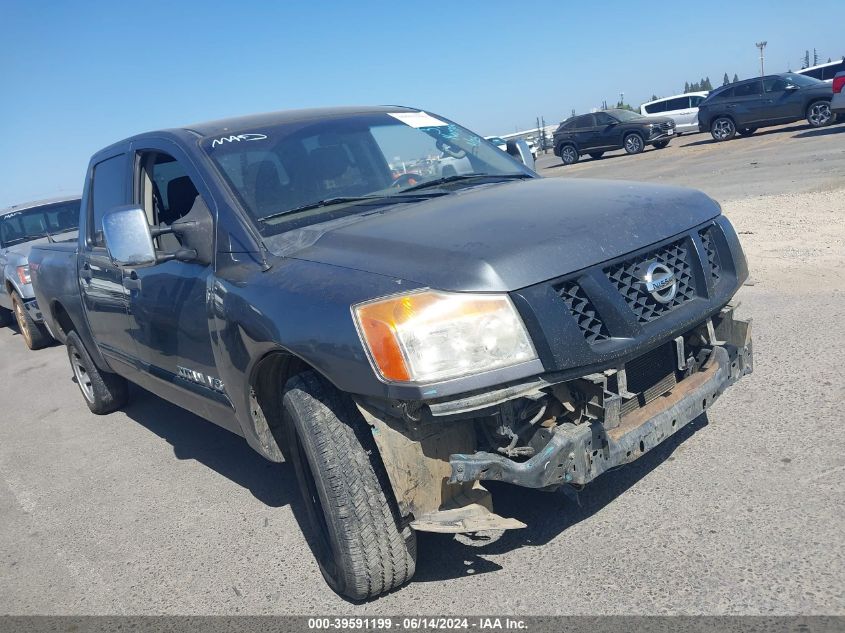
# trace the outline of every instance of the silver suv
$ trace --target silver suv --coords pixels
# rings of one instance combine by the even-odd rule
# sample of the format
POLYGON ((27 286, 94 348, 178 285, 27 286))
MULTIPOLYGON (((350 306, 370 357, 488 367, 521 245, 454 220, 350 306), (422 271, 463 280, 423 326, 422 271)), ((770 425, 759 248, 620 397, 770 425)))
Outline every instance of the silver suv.
POLYGON ((52 339, 45 326, 33 293, 28 257, 32 246, 37 243, 53 240, 75 239, 78 225, 80 202, 80 197, 66 197, 12 206, 0 211, 0 273, 2 277, 0 287, 0 326, 9 325, 14 319, 27 346, 31 349, 38 349, 47 345, 52 339))

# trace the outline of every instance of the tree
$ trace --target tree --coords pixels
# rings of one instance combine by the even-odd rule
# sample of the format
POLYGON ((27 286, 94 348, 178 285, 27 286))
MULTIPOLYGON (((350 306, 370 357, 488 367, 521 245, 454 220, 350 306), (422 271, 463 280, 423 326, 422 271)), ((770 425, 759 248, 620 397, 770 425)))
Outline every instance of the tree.
POLYGON ((684 90, 684 94, 690 92, 690 86, 688 82, 685 82, 684 90))
POLYGON ((827 63, 831 63, 831 61, 832 61, 830 57, 829 57, 827 61, 827 63))
POLYGON ((802 69, 807 68, 810 66, 810 61, 809 50, 805 50, 805 55, 802 64, 802 69))
POLYGON ((738 77, 739 76, 735 73, 733 77, 732 83, 735 83, 739 81, 738 77))
POLYGON ((654 94, 653 93, 650 100, 653 101, 655 101, 659 98, 654 94))
POLYGON ((713 90, 713 87, 709 77, 708 75, 702 83, 701 88, 702 92, 704 90, 709 91, 713 90))
POLYGON ((819 61, 818 60, 818 54, 816 48, 814 48, 813 55, 813 66, 818 65, 819 61))
POLYGON ((730 84, 730 80, 728 75, 729 74, 725 73, 723 79, 723 86, 730 84))

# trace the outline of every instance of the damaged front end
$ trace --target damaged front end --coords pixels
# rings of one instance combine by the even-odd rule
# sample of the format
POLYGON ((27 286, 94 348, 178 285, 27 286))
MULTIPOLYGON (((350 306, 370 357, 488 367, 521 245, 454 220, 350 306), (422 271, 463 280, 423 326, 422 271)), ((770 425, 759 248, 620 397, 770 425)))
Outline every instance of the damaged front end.
POLYGON ((550 491, 567 484, 582 486, 610 469, 637 459, 706 411, 724 390, 753 369, 750 321, 734 318, 734 307, 729 305, 688 332, 616 367, 560 382, 551 376, 462 399, 415 405, 406 402, 382 403, 361 399, 358 404, 373 433, 400 510, 415 530, 442 532, 466 532, 524 527, 521 522, 494 514, 490 495, 480 482, 491 480, 550 491))

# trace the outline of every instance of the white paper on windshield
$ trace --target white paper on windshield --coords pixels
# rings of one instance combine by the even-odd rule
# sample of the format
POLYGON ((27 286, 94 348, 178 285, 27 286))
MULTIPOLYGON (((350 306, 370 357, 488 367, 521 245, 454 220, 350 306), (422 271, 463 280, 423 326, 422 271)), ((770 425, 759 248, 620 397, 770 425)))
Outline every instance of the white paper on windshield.
POLYGON ((417 112, 390 112, 389 115, 402 122, 414 128, 431 127, 439 127, 449 125, 444 121, 440 120, 422 111, 417 112))

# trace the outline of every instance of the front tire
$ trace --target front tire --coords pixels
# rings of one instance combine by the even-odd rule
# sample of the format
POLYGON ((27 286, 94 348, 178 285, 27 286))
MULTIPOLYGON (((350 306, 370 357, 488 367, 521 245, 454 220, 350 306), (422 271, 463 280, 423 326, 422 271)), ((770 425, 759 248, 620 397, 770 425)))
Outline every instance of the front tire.
POLYGON ((824 127, 831 124, 833 120, 833 116, 830 107, 830 100, 820 100, 809 105, 806 114, 807 121, 812 127, 817 128, 824 127))
POLYGON ((711 136, 718 142, 728 141, 734 138, 736 134, 736 126, 732 119, 728 117, 718 117, 711 123, 711 136))
POLYGON ((283 402, 288 451, 295 470, 304 501, 306 516, 313 535, 312 549, 326 581, 337 592, 355 600, 371 598, 404 584, 414 575, 416 562, 416 535, 410 527, 401 525, 399 512, 370 430, 351 399, 309 371, 289 379, 284 389, 283 402))
POLYGON ((630 133, 623 139, 623 146, 626 152, 627 153, 632 155, 641 153, 644 148, 644 143, 642 137, 636 133, 630 133))
POLYGON ((18 327, 26 345, 31 350, 37 350, 47 346, 52 340, 44 325, 33 320, 27 311, 22 300, 19 295, 15 291, 12 295, 13 310, 17 323, 18 327))
POLYGON ((72 331, 67 334, 66 345, 68 354, 75 381, 79 387, 85 401, 92 413, 99 415, 110 413, 124 406, 128 399, 128 384, 126 380, 115 374, 100 371, 88 353, 76 332, 72 331))
POLYGON ((563 145, 560 150, 560 156, 562 161, 564 165, 571 165, 577 163, 580 157, 578 150, 572 145, 563 145))

